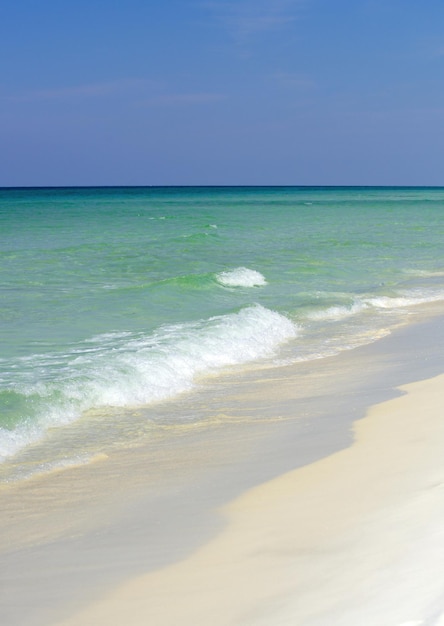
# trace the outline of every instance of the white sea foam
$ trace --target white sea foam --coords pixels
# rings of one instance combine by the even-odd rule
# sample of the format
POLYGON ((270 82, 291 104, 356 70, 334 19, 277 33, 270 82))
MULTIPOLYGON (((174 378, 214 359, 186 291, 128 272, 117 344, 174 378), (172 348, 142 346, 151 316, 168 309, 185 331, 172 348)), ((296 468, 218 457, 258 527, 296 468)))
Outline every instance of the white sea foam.
POLYGON ((9 484, 37 477, 37 476, 54 472, 61 472, 65 470, 90 464, 101 461, 107 458, 106 454, 100 453, 102 454, 86 455, 77 455, 71 458, 67 458, 44 462, 33 466, 28 467, 25 465, 18 468, 14 475, 8 477, 5 482, 9 484))
POLYGON ((31 443, 40 439, 43 437, 45 430, 39 423, 30 424, 29 421, 21 424, 13 430, 10 430, 0 427, 0 462, 3 462, 7 458, 13 456, 19 451, 31 443))
POLYGON ((367 310, 392 310, 444 300, 444 293, 440 291, 432 292, 434 291, 423 292, 418 290, 414 291, 413 290, 408 293, 395 296, 386 296, 356 297, 352 303, 348 305, 335 305, 326 308, 308 312, 306 315, 306 319, 317 321, 337 321, 357 315, 367 310))
POLYGON ((323 309, 311 312, 307 314, 307 319, 318 321, 340 320, 354 315, 363 311, 368 306, 362 302, 356 302, 349 306, 341 305, 333 306, 323 309))
POLYGON ((219 273, 216 277, 217 281, 224 286, 235 287, 250 287, 263 286, 267 284, 265 277, 258 271, 242 267, 240 267, 233 270, 219 273))
POLYGON ((20 380, 12 378, 9 386, 22 398, 29 400, 29 405, 34 412, 15 430, 0 429, 0 460, 12 455, 31 442, 41 439, 47 429, 72 422, 88 409, 107 406, 124 407, 145 405, 172 397, 193 387, 196 377, 226 367, 273 356, 279 345, 297 335, 297 327, 292 321, 278 313, 255 304, 236 313, 211 318, 200 322, 165 326, 150 335, 118 333, 99 336, 64 355, 52 360, 51 355, 36 355, 26 363, 22 359, 20 380), (39 377, 39 373, 45 372, 44 377, 39 377))
POLYGON ((404 273, 413 276, 424 278, 443 277, 444 275, 444 271, 436 270, 437 271, 429 270, 412 269, 411 269, 404 270, 404 273))
POLYGON ((410 292, 391 297, 385 296, 380 296, 364 299, 363 302, 376 308, 389 309, 400 308, 435 302, 444 300, 444 293, 440 291, 428 291, 412 290, 410 292))

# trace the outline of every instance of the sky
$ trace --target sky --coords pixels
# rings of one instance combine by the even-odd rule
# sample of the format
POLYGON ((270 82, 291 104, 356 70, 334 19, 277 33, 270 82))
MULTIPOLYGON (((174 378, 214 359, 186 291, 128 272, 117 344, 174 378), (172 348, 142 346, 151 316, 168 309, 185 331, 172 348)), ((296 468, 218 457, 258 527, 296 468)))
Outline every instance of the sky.
POLYGON ((144 185, 444 185, 444 2, 440 0, 129 0, 1 0, 0 11, 0 186, 144 185))

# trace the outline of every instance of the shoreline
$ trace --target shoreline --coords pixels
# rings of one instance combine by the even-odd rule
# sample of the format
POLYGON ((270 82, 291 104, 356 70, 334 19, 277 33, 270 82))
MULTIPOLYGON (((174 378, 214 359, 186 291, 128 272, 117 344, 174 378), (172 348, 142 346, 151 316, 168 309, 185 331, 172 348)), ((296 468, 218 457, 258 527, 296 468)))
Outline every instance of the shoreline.
POLYGON ((402 395, 373 407, 365 418, 355 424, 356 440, 352 446, 314 463, 283 475, 248 491, 222 510, 228 525, 218 536, 183 561, 129 581, 74 617, 60 622, 60 626, 81 626, 94 623, 98 626, 116 626, 124 621, 134 626, 150 623, 165 626, 181 623, 201 626, 288 624, 351 626, 358 623, 367 626, 378 624, 444 624, 444 586, 440 580, 444 544, 442 495, 444 488, 442 391, 444 380, 442 376, 401 387, 402 395))
MULTIPOLYGON (((205 410, 215 418, 202 425, 169 431, 137 449, 117 451, 95 463, 31 480, 0 493, 4 504, 0 520, 3 542, 0 548, 1 577, 3 621, 11 626, 46 626, 72 623, 67 620, 111 591, 125 588, 126 581, 136 581, 144 576, 155 577, 190 560, 231 532, 231 507, 257 489, 272 489, 267 496, 279 506, 280 482, 291 472, 300 473, 356 448, 350 426, 365 415, 369 406, 403 399, 396 388, 418 380, 430 379, 444 372, 444 365, 437 336, 442 336, 444 321, 441 305, 425 307, 417 320, 375 343, 317 362, 264 371, 255 371, 235 379, 228 376, 215 382, 195 405, 195 398, 181 401, 186 410, 205 410)), ((72 624, 89 624, 89 617, 72 624)), ((273 624, 270 614, 263 624, 273 624)), ((247 514, 249 527, 255 517, 247 514)), ((335 623, 320 621, 321 626, 335 623)))

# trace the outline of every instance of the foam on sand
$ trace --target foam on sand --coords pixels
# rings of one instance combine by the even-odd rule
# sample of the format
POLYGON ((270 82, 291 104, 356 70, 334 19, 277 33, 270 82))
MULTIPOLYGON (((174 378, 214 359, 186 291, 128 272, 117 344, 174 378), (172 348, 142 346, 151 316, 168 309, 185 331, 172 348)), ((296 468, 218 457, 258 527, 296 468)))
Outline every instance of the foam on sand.
POLYGON ((401 396, 372 408, 366 418, 355 424, 356 441, 351 447, 250 490, 222 510, 229 524, 224 531, 185 560, 133 580, 114 590, 94 605, 63 622, 60 626, 117 625, 124 620, 136 626, 152 623, 163 626, 179 623, 207 626, 245 625, 254 626, 294 625, 315 626, 396 626, 443 623, 444 603, 442 576, 444 489, 442 394, 444 375, 437 378, 401 387, 401 396))

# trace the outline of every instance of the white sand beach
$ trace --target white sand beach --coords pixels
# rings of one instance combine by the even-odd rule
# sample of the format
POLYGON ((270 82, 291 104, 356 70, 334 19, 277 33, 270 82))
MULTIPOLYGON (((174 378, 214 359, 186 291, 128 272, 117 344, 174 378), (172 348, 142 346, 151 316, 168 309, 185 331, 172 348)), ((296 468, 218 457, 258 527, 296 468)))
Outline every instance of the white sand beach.
POLYGON ((276 624, 400 626, 444 623, 444 606, 434 604, 443 594, 442 570, 444 553, 444 467, 443 463, 444 433, 443 404, 444 375, 436 378, 402 387, 402 396, 372 408, 365 419, 355 424, 356 441, 351 447, 252 489, 222 510, 228 526, 214 539, 183 561, 135 579, 113 590, 86 610, 61 623, 65 626, 83 626, 90 624, 113 626, 118 624, 172 626, 179 623, 197 625, 272 625, 276 624))
POLYGON ((440 315, 413 324, 376 343, 336 357, 302 371, 290 368, 247 376, 236 389, 230 405, 223 394, 218 399, 219 413, 207 426, 168 434, 137 449, 111 453, 97 462, 8 486, 1 491, 1 622, 13 626, 146 626, 208 626, 442 626, 444 622, 444 584, 441 577, 444 560, 444 474, 443 363, 439 343, 444 322, 440 315))

